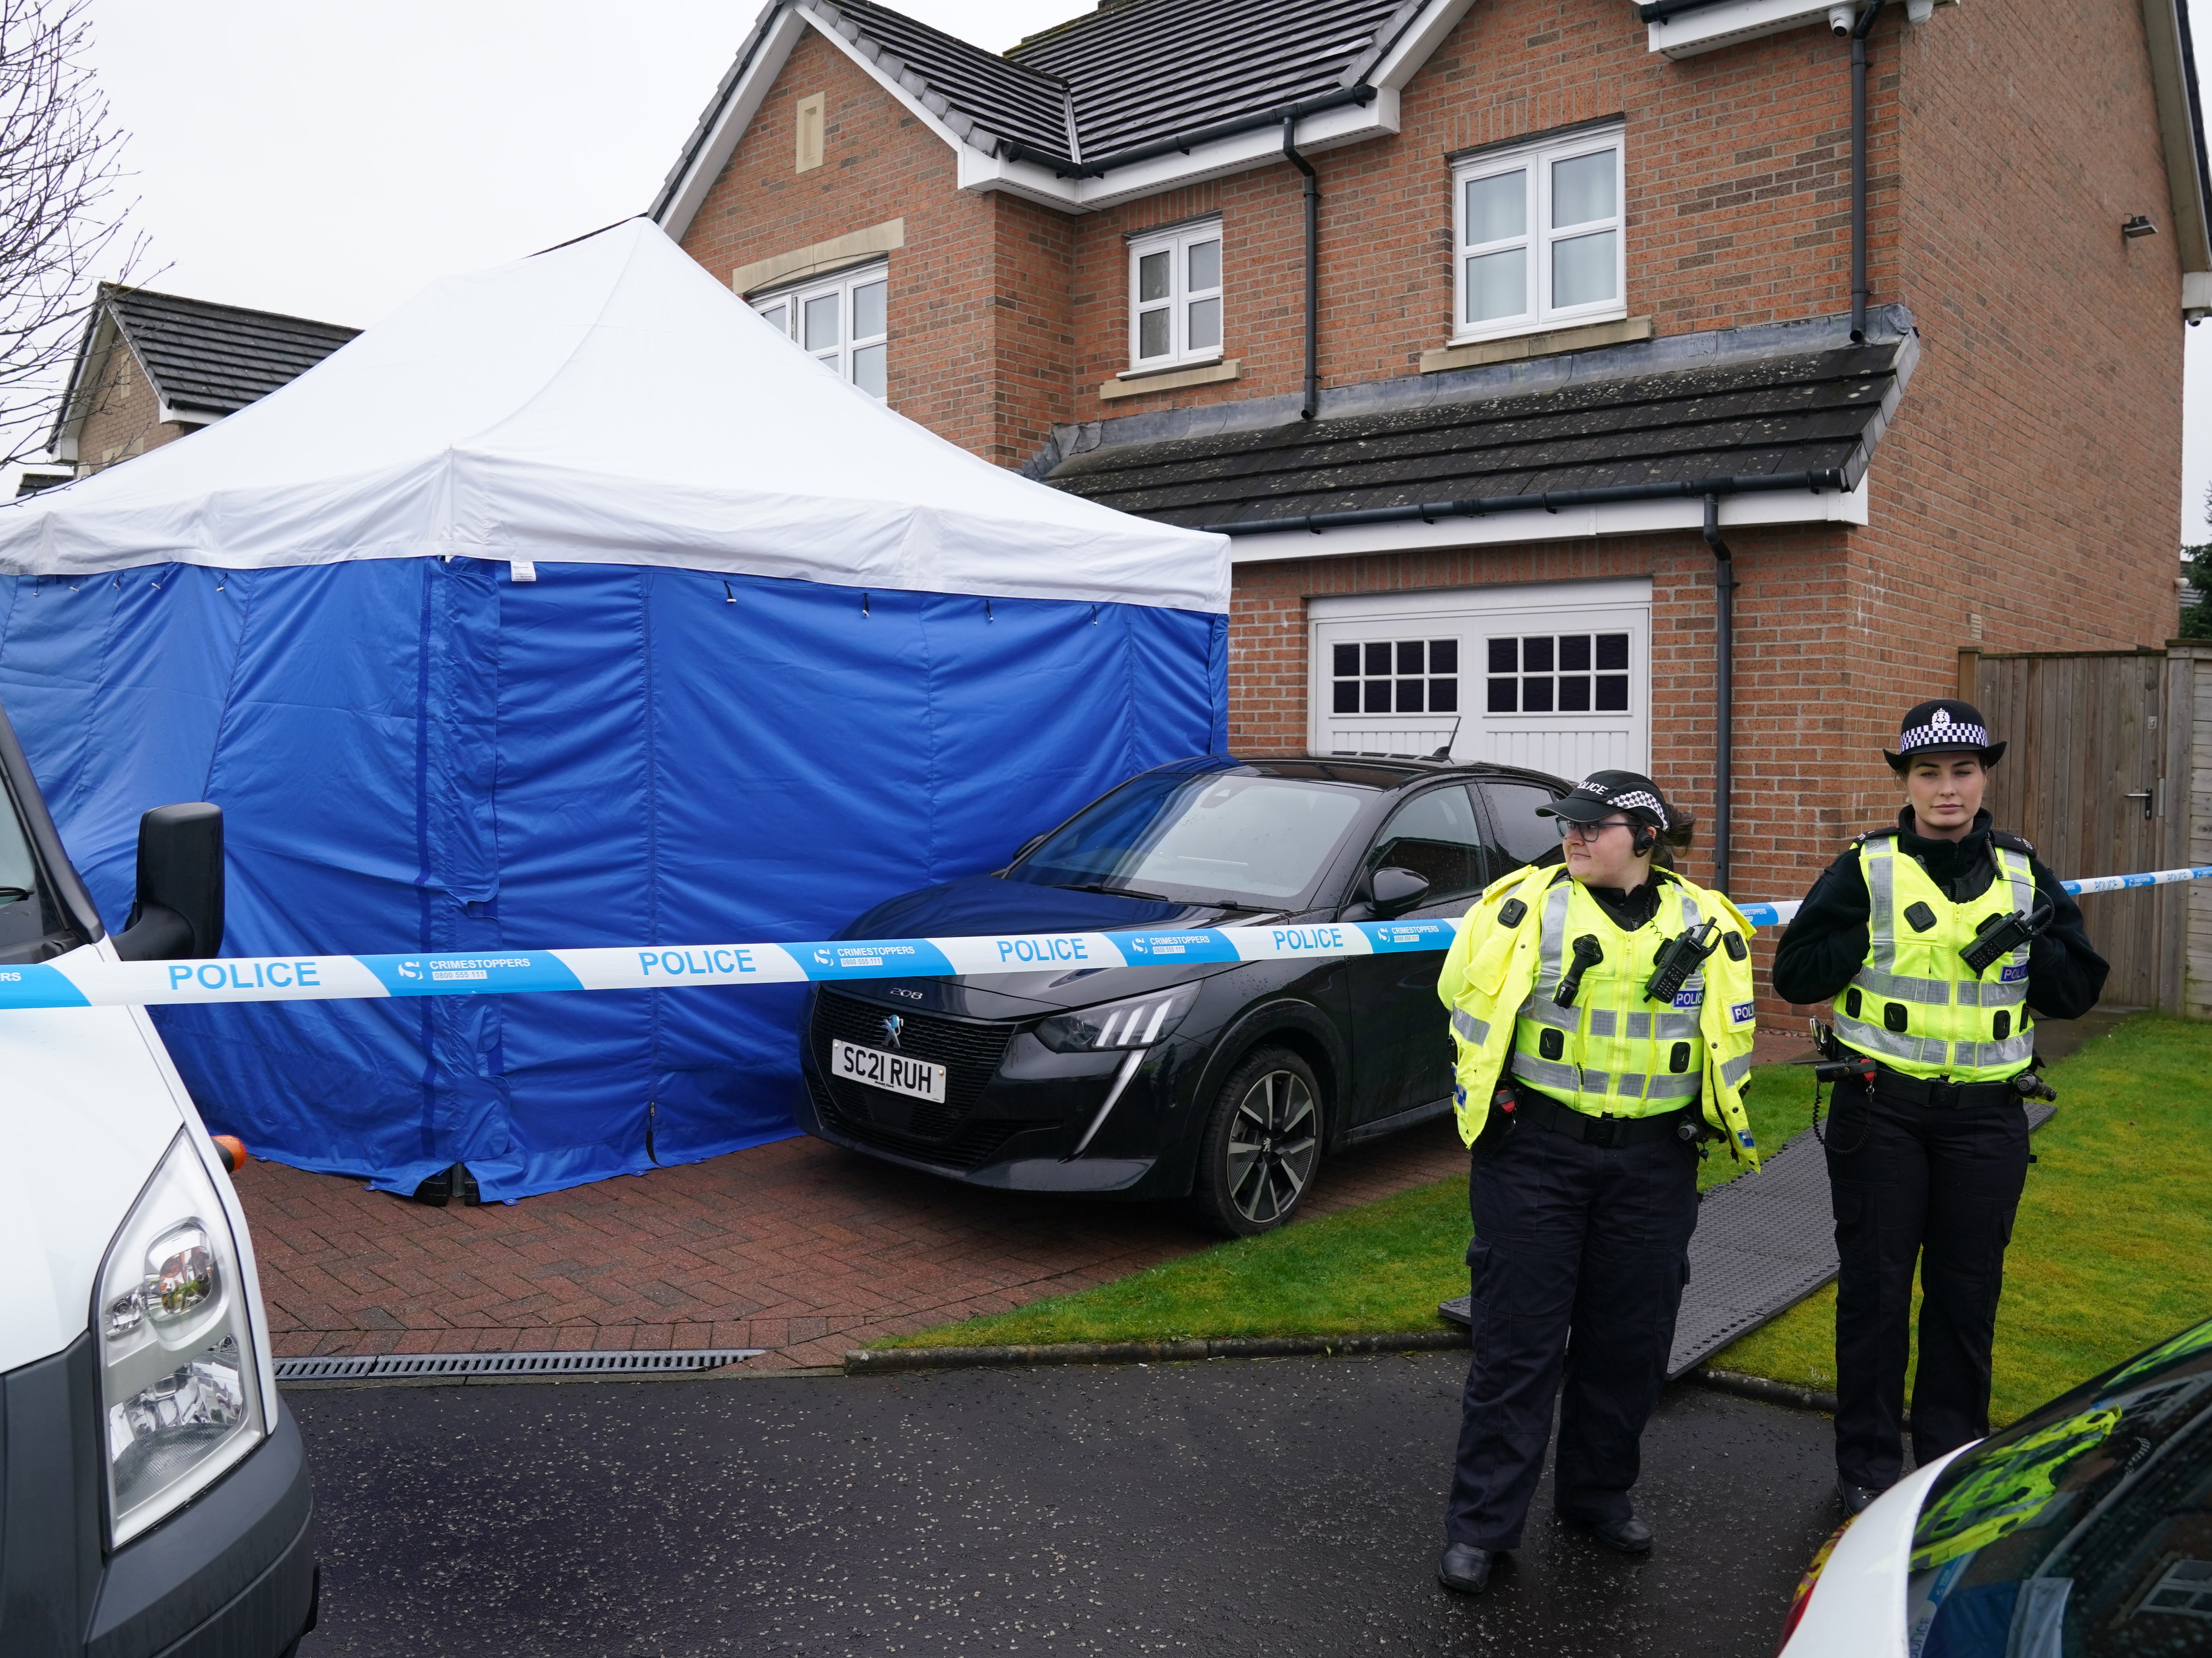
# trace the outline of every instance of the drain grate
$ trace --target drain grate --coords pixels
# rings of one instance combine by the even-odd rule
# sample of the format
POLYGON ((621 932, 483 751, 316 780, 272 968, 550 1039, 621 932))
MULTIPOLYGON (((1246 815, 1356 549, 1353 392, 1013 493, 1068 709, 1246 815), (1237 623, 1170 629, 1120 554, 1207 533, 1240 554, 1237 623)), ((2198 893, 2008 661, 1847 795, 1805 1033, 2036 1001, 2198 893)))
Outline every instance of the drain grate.
POLYGON ((397 1354, 279 1358, 275 1364, 277 1382, 368 1381, 411 1378, 686 1373, 709 1370, 761 1355, 760 1349, 677 1350, 397 1354))

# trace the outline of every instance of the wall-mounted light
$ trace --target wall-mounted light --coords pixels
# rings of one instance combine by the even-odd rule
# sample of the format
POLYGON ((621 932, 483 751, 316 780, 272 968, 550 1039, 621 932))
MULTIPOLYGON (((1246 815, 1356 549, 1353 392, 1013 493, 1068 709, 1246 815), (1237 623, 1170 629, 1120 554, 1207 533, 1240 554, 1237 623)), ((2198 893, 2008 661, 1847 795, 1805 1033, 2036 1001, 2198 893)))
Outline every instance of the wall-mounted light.
POLYGON ((2157 228, 2147 216, 2138 214, 2127 219, 2121 227, 2121 233, 2124 238, 2132 240, 2157 234, 2157 228))

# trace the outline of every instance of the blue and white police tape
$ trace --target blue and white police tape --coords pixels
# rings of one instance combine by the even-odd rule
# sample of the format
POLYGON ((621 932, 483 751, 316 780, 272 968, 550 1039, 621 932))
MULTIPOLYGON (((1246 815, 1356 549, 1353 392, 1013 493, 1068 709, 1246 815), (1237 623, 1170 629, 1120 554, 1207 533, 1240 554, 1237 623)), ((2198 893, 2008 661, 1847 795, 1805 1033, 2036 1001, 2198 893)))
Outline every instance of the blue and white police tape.
MULTIPOLYGON (((1043 969, 1183 965, 1442 951, 1457 933, 1454 919, 1178 930, 1050 933, 895 940, 728 944, 416 955, 265 957, 163 962, 112 962, 84 950, 55 963, 0 966, 0 1011, 94 1006, 629 990, 1022 973, 1043 969)), ((2088 894, 2212 878, 2212 865, 2066 882, 2070 892, 2088 894)), ((1801 907, 1795 902, 1741 906, 1756 927, 1780 926, 1801 907)))

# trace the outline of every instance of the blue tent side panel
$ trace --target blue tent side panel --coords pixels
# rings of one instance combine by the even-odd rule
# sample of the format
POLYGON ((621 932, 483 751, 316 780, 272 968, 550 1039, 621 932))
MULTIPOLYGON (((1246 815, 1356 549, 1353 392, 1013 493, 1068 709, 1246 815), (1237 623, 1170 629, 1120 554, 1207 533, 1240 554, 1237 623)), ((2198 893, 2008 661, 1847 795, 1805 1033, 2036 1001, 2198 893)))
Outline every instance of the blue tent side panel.
MULTIPOLYGON (((234 574, 167 566, 81 581, 17 580, 0 603, 0 691, 111 926, 128 910, 137 814, 174 799, 214 799, 228 816, 230 954, 506 949, 823 938, 885 896, 985 869, 1137 769, 1225 746, 1225 618, 1144 607, 890 592, 629 567, 540 565, 536 584, 511 584, 502 564, 398 560, 234 574)), ((173 1008, 156 1016, 204 1110, 266 1155, 404 1191, 457 1160, 469 1163, 489 1197, 512 1198, 733 1150, 788 1134, 797 1089, 797 989, 784 988, 173 1008)))

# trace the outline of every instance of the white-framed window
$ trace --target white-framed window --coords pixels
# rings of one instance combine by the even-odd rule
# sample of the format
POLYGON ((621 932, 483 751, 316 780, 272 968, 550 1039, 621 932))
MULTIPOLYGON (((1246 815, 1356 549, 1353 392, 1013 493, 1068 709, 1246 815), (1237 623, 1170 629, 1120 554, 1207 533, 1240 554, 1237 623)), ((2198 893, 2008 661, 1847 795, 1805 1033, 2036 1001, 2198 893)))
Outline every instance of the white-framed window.
POLYGON ((1615 129, 1466 159, 1454 167, 1456 315, 1455 340, 1483 339, 1625 316, 1624 133, 1615 129))
POLYGON ((1130 240, 1130 355, 1133 369, 1144 370, 1217 360, 1221 355, 1223 338, 1223 237, 1219 221, 1212 221, 1130 240))
POLYGON ((887 265, 877 264, 831 278, 751 300, 754 308, 813 356, 875 398, 884 398, 887 389, 887 265))

